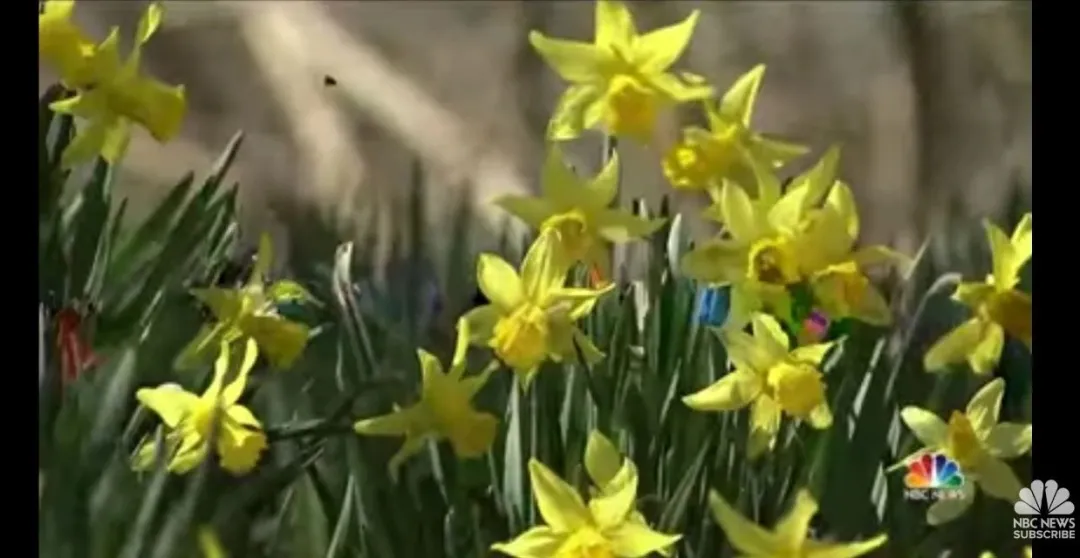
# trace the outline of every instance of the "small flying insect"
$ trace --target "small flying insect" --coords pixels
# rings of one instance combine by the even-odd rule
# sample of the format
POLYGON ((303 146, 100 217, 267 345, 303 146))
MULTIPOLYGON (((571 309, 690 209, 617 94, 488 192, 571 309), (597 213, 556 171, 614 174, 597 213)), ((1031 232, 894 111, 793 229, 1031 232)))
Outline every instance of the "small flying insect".
POLYGON ((336 79, 333 76, 326 74, 323 79, 323 85, 326 87, 335 87, 338 83, 336 79))

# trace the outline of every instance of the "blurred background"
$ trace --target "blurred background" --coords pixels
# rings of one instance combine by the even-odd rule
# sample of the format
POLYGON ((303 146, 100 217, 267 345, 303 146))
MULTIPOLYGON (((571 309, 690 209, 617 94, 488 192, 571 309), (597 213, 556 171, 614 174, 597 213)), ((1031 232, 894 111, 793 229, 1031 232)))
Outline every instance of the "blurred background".
MULTIPOLYGON (((240 182, 241 221, 250 239, 259 228, 269 228, 280 243, 314 218, 343 239, 377 231, 380 247, 408 232, 401 217, 418 168, 423 171, 428 232, 444 230, 458 201, 470 199, 483 223, 498 227, 505 217, 483 203, 499 194, 537 189, 544 126, 563 85, 526 43, 529 29, 539 29, 552 36, 592 40, 592 2, 486 1, 176 1, 166 1, 166 24, 148 46, 145 70, 168 82, 186 84, 191 108, 180 140, 162 147, 144 134, 133 143, 120 181, 138 217, 189 169, 206 170, 237 129, 247 134, 231 179, 240 182)), ((912 250, 950 214, 972 217, 1000 214, 1018 195, 1031 199, 1031 5, 1026 2, 729 2, 653 1, 630 3, 641 31, 680 21, 694 8, 703 12, 694 39, 677 66, 706 76, 723 92, 737 76, 760 62, 768 66, 755 117, 755 128, 812 145, 815 153, 797 165, 805 167, 832 141, 843 144, 842 174, 852 185, 861 206, 865 239, 912 250)), ((622 201, 644 196, 653 204, 670 191, 660 172, 659 155, 626 145, 622 201)), ((75 17, 98 38, 113 24, 132 31, 144 2, 81 0, 75 17)), ((577 167, 591 173, 598 165, 600 138, 590 136, 569 149, 577 167)), ((679 126, 700 118, 692 106, 664 122, 662 136, 674 140, 679 126)), ((701 199, 674 199, 677 208, 690 209, 701 199)), ((702 233, 700 220, 691 215, 690 226, 702 233)), ((436 245, 451 234, 431 234, 436 245)), ((41 71, 42 91, 52 77, 41 71)))

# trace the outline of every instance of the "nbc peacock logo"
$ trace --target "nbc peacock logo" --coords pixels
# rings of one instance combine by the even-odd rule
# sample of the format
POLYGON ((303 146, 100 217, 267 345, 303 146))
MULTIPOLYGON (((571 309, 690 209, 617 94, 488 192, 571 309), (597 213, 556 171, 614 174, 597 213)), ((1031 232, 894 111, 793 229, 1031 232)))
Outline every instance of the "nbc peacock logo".
POLYGON ((953 460, 941 453, 927 453, 907 463, 908 471, 904 478, 906 488, 905 493, 905 499, 923 501, 961 498, 965 479, 959 465, 953 460))
POLYGON ((1034 479, 1029 486, 1019 490, 1018 500, 1014 505, 1014 511, 1019 516, 1013 519, 1014 539, 1075 539, 1075 520, 1071 516, 1075 510, 1074 504, 1069 500, 1070 492, 1053 480, 1042 481, 1034 479))

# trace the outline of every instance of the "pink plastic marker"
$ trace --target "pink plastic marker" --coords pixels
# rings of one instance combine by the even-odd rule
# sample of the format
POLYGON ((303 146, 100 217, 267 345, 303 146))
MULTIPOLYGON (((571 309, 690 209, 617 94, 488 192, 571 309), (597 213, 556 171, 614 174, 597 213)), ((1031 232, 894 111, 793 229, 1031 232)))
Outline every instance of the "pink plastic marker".
POLYGON ((817 343, 824 339, 828 331, 830 323, 825 314, 815 309, 810 314, 804 321, 799 341, 801 345, 817 343))

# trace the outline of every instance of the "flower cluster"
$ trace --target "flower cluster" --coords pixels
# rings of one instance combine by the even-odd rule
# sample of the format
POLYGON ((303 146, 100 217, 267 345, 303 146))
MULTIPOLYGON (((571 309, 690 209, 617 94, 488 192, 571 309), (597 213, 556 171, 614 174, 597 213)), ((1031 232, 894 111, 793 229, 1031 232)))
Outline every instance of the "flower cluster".
MULTIPOLYGON (((634 141, 653 153, 673 189, 710 196, 705 216, 722 228, 681 257, 680 272, 706 287, 701 322, 717 333, 731 366, 715 383, 683 397, 683 403, 695 411, 730 412, 749 409, 749 457, 771 453, 785 419, 823 430, 833 427, 824 363, 838 340, 829 338, 829 324, 846 320, 887 327, 893 319, 890 303, 871 279, 874 266, 910 267, 908 258, 885 246, 861 246, 859 215, 851 188, 839 178, 840 148, 830 146, 810 169, 784 181, 784 168, 811 149, 754 131, 751 118, 766 68, 753 67, 721 95, 701 76, 671 69, 688 45, 699 17, 696 11, 680 23, 641 34, 623 2, 598 0, 595 5, 595 39, 588 43, 551 38, 533 30, 528 39, 542 58, 569 84, 550 117, 540 197, 506 196, 493 202, 531 226, 537 233, 519 267, 493 254, 479 255, 475 277, 488 302, 458 317, 456 346, 448 369, 432 353, 417 349, 423 381, 415 404, 354 423, 358 435, 405 438, 388 466, 392 477, 429 442, 447 441, 458 458, 484 457, 498 436, 498 417, 475 407, 473 399, 500 367, 513 371, 519 389, 528 390, 545 362, 598 364, 606 355, 578 324, 614 286, 611 245, 649 238, 665 224, 619 208, 620 141, 634 141), (606 137, 602 168, 596 176, 582 177, 565 162, 561 143, 581 138, 591 129, 606 137), (673 145, 660 145, 654 130, 661 112, 689 103, 701 107, 708 128, 686 127, 673 145), (479 374, 467 371, 469 348, 486 349, 493 358, 479 374), (727 298, 724 316, 715 315, 722 289, 727 298), (588 271, 589 280, 579 282, 576 270, 588 271)), ((312 300, 306 289, 291 281, 267 282, 273 248, 263 236, 251 277, 242 287, 197 289, 193 293, 214 315, 180 355, 180 369, 193 369, 214 361, 213 379, 201 396, 171 384, 137 391, 137 400, 160 417, 165 435, 142 440, 132 459, 136 469, 148 469, 160 460, 176 473, 188 472, 216 451, 222 468, 239 475, 254 469, 270 442, 259 420, 240 401, 260 355, 274 368, 289 368, 306 348, 310 330, 278 312, 281 303, 312 300)), ((163 141, 176 135, 185 107, 183 87, 170 87, 139 74, 140 48, 161 25, 162 7, 152 3, 139 23, 134 49, 125 62, 119 60, 116 29, 96 45, 70 21, 74 1, 49 0, 39 18, 40 56, 57 70, 72 95, 51 105, 51 109, 87 120, 62 158, 67 166, 98 155, 114 164, 125 150, 132 121, 163 141)), ((595 430, 588 439, 584 461, 592 489, 587 500, 536 458, 527 466, 537 507, 545 522, 492 549, 517 557, 640 557, 654 552, 669 555, 681 535, 656 532, 637 508, 638 468, 612 442, 595 430)), ((1021 484, 1005 461, 1031 451, 1031 426, 998 421, 1005 383, 998 378, 979 389, 965 411, 954 411, 946 421, 917 406, 903 408, 901 419, 925 446, 909 459, 931 451, 946 453, 973 482, 964 485, 964 498, 939 501, 928 509, 928 523, 939 524, 959 516, 971 503, 977 485, 992 498, 1014 499, 1021 484)), ((1031 296, 1018 290, 1019 274, 1032 255, 1032 219, 1028 213, 1010 235, 986 223, 994 270, 983 283, 961 283, 953 297, 975 314, 925 352, 925 368, 936 373, 963 361, 984 378, 996 367, 1008 334, 1031 348, 1031 296)), ((818 506, 809 490, 799 489, 790 512, 770 531, 744 517, 714 491, 709 498, 716 519, 732 544, 745 556, 859 556, 885 544, 885 534, 850 544, 808 540, 808 525, 818 506)))

